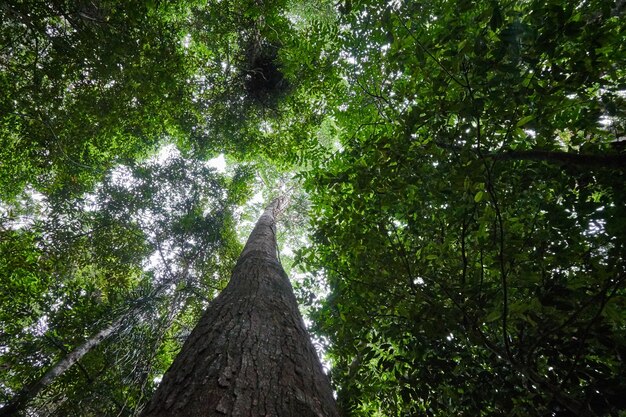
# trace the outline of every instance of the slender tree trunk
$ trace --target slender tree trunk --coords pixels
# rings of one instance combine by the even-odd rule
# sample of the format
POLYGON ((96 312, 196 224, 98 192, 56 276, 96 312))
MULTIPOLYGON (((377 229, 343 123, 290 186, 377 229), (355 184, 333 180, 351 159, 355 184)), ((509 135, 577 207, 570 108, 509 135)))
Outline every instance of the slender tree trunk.
POLYGON ((134 319, 153 302, 160 293, 167 287, 168 283, 162 283, 155 289, 149 297, 147 302, 145 301, 119 317, 110 324, 95 334, 61 358, 40 377, 37 379, 29 382, 8 402, 0 409, 0 417, 11 417, 18 416, 23 408, 43 390, 50 385, 60 376, 69 369, 76 364, 87 354, 112 335, 116 333, 126 325, 128 321, 134 319))
POLYGON ((323 371, 298 310, 297 303, 289 281, 277 257, 275 233, 275 216, 280 210, 282 200, 275 200, 265 211, 256 224, 240 257, 227 287, 211 303, 167 373, 142 417, 203 417, 214 416, 337 417, 338 413, 328 379, 323 371))
POLYGON ((21 390, 6 404, 0 410, 0 417, 6 417, 17 416, 20 410, 25 407, 27 403, 41 392, 45 388, 54 382, 56 378, 63 374, 67 370, 74 365, 89 352, 121 327, 127 316, 123 316, 118 319, 108 326, 97 333, 67 354, 54 365, 38 379, 28 384, 21 390))

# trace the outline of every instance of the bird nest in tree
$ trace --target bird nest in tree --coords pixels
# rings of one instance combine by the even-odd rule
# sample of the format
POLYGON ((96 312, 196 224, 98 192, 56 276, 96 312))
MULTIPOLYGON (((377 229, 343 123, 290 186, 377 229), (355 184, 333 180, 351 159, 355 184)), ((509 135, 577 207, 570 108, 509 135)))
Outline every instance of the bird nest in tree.
POLYGON ((260 105, 265 108, 269 107, 273 108, 281 98, 285 96, 289 89, 289 84, 282 73, 280 64, 278 60, 278 53, 279 47, 263 41, 251 41, 246 49, 246 61, 243 69, 244 85, 247 99, 254 104, 260 105))

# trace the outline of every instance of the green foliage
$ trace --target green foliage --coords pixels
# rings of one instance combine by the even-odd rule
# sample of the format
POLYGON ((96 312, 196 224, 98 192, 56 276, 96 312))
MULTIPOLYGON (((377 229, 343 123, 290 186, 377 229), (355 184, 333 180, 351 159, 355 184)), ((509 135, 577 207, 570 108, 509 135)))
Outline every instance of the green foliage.
POLYGON ((202 161, 184 159, 170 146, 158 158, 128 166, 121 165, 109 171, 94 193, 71 199, 56 196, 41 199, 38 211, 34 207, 29 215, 37 220, 30 224, 23 218, 5 219, 0 248, 2 297, 0 301, 2 402, 7 401, 23 387, 37 379, 55 363, 98 331, 122 319, 120 329, 81 359, 79 365, 68 370, 30 404, 30 412, 48 415, 131 415, 146 402, 155 386, 154 379, 166 370, 187 333, 198 318, 207 302, 223 287, 241 247, 235 237, 232 209, 247 193, 245 189, 246 174, 239 169, 231 179, 220 175, 202 161))
POLYGON ((310 242, 296 257, 308 274, 295 284, 299 296, 314 313, 314 330, 326 347, 340 403, 346 415, 515 415, 524 416, 619 415, 624 413, 626 231, 624 155, 626 50, 623 2, 491 1, 272 1, 80 2, 27 0, 0 5, 0 403, 4 403, 79 344, 119 318, 125 319, 118 333, 97 346, 29 404, 31 415, 136 415, 208 301, 223 287, 240 248, 235 231, 248 213, 242 207, 253 195, 254 173, 266 200, 293 189, 295 203, 284 219, 293 236, 278 236, 284 249, 310 242), (222 151, 230 164, 245 162, 225 176, 212 171, 204 162, 222 151), (312 219, 308 238, 302 225, 308 210, 312 219), (156 151, 169 143, 170 156, 156 151))
POLYGON ((325 271, 332 292, 316 315, 316 331, 328 338, 334 378, 344 410, 352 415, 600 415, 623 412, 623 364, 625 316, 621 313, 624 295, 625 249, 623 167, 563 164, 560 154, 611 155, 624 128, 622 68, 626 60, 622 41, 625 28, 617 10, 597 2, 579 6, 540 2, 507 5, 497 2, 438 2, 389 5, 376 2, 357 2, 342 20, 342 67, 351 89, 335 117, 342 129, 342 147, 322 169, 305 174, 313 205, 314 245, 300 255, 309 269, 325 271), (525 157, 524 150, 542 150, 554 152, 539 162, 525 157), (610 127, 599 123, 611 119, 610 127))
POLYGON ((151 8, 144 2, 103 2, 81 3, 58 1, 50 3, 33 0, 8 3, 0 9, 0 43, 2 47, 0 85, 3 92, 0 102, 0 186, 3 200, 17 195, 26 183, 46 192, 80 193, 101 179, 102 173, 117 161, 132 159, 144 154, 163 135, 177 135, 185 113, 184 104, 192 98, 185 82, 192 72, 179 41, 180 24, 172 17, 172 7, 151 8))

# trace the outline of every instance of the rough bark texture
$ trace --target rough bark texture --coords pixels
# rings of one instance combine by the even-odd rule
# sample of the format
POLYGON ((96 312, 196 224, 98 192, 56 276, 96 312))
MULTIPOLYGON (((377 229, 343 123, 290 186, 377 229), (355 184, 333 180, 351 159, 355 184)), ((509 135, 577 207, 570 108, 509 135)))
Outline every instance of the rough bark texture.
POLYGON ((287 276, 277 258, 274 217, 281 201, 274 201, 259 219, 240 257, 227 287, 209 306, 167 373, 142 417, 166 417, 248 416, 305 417, 338 416, 329 381, 323 371, 298 310, 297 303, 287 276))

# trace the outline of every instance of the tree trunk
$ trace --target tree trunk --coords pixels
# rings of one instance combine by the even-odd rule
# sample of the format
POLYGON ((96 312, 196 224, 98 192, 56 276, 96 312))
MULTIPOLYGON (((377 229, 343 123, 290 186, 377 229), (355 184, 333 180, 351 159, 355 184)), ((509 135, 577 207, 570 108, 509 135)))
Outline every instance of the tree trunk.
POLYGON ((282 199, 270 204, 258 221, 237 263, 228 286, 211 303, 166 374, 142 417, 203 417, 214 416, 337 417, 338 413, 328 379, 323 371, 298 310, 297 303, 287 276, 278 260, 275 233, 275 216, 281 209, 282 199))
POLYGON ((110 324, 95 334, 61 358, 40 377, 37 379, 29 382, 9 401, 0 409, 0 417, 11 417, 18 416, 27 404, 65 372, 78 363, 86 355, 108 338, 122 329, 129 321, 137 318, 143 310, 147 308, 168 285, 168 282, 160 284, 149 297, 147 302, 141 303, 116 319, 110 324))
POLYGON ((20 410, 24 408, 29 401, 35 397, 45 388, 54 382, 56 379, 80 360, 88 353, 121 327, 126 318, 124 315, 75 348, 61 359, 38 379, 28 384, 21 390, 6 404, 0 410, 0 417, 10 417, 19 415, 20 410))

